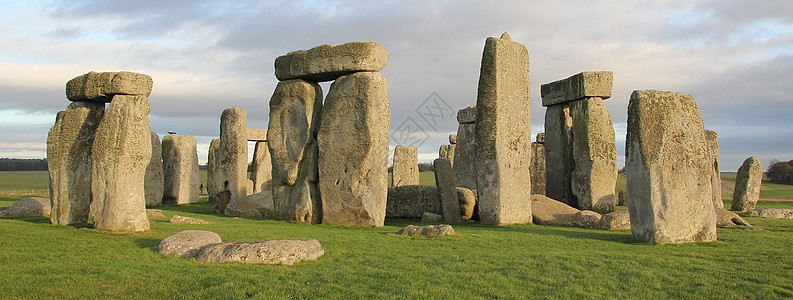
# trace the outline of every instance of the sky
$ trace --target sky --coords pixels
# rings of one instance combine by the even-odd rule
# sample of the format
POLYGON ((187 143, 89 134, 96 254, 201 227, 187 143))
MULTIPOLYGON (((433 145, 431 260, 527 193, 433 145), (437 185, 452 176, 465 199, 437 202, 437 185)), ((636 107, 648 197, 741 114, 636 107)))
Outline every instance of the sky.
MULTIPOLYGON (((0 157, 46 158, 46 136, 57 112, 69 106, 64 91, 67 80, 91 71, 131 71, 150 75, 155 83, 149 99, 151 128, 162 136, 169 131, 196 136, 200 163, 205 163, 209 141, 218 135, 221 110, 235 106, 247 110, 249 128, 267 128, 270 98, 277 83, 273 64, 276 56, 324 44, 339 44, 352 41, 376 41, 389 51, 390 61, 381 72, 388 81, 391 112, 391 148, 398 144, 418 144, 421 163, 438 157, 438 149, 457 129, 456 110, 475 104, 484 39, 508 32, 513 40, 526 45, 530 58, 531 112, 532 135, 543 131, 544 109, 541 105, 540 86, 585 71, 614 71, 613 97, 604 101, 614 121, 620 168, 623 164, 628 100, 633 90, 653 89, 688 93, 695 97, 706 128, 719 132, 721 171, 736 171, 749 156, 757 156, 766 168, 770 159, 793 160, 793 2, 783 1, 384 1, 190 1, 180 0, 98 1, 2 1, 0 13, 0 157), (407 137, 399 132, 407 126, 417 131, 407 137), (428 109, 438 113, 434 118, 422 113, 428 109)), ((327 93, 330 83, 322 83, 323 93, 327 93)))

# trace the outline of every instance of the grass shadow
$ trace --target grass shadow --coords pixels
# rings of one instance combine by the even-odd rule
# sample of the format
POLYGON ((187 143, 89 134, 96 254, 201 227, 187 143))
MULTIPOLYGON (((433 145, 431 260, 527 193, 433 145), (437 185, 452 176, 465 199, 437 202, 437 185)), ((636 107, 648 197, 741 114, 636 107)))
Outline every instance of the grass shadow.
POLYGON ((159 253, 159 245, 161 241, 161 239, 148 238, 140 238, 135 240, 135 244, 139 247, 145 249, 149 249, 155 253, 159 253))

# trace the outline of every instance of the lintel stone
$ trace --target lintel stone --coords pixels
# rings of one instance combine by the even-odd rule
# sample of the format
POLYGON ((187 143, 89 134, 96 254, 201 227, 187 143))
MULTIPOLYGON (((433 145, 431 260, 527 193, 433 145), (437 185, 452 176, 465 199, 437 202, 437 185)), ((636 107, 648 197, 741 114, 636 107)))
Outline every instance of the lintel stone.
POLYGON ((604 100, 611 97, 613 82, 613 71, 591 71, 579 73, 568 78, 541 85, 542 106, 546 107, 548 106, 561 104, 589 97, 599 97, 604 100))

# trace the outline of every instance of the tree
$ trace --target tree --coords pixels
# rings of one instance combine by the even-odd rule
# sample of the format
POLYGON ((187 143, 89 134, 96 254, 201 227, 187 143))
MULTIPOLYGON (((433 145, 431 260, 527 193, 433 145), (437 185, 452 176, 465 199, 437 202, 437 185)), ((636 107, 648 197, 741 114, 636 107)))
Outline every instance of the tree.
POLYGON ((783 184, 793 184, 793 160, 786 162, 777 162, 770 166, 769 167, 766 173, 766 175, 771 182, 783 184))

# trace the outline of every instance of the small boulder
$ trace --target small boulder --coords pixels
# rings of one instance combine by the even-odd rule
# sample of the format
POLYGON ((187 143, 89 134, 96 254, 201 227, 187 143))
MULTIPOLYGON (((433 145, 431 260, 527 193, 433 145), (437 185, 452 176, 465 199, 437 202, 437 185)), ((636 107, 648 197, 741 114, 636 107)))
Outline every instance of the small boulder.
POLYGON ((541 225, 575 227, 595 229, 600 228, 600 221, 601 215, 592 211, 580 211, 568 205, 545 196, 537 194, 531 195, 533 223, 541 225))
POLYGON ((10 206, 0 208, 0 218, 4 219, 24 217, 35 216, 49 216, 51 208, 50 199, 35 197, 26 197, 15 202, 10 206))
POLYGON ((754 228, 753 226, 736 213, 727 210, 722 208, 714 208, 716 216, 716 227, 724 227, 745 226, 750 228, 754 228))
POLYGON ((623 206, 627 205, 627 191, 625 190, 621 190, 618 194, 617 205, 619 206, 623 206))
POLYGON ((204 221, 206 220, 196 218, 180 216, 178 215, 174 215, 169 219, 169 223, 184 224, 212 224, 212 222, 204 221))
POLYGON ((630 220, 630 216, 628 211, 616 211, 606 214, 601 217, 599 225, 599 229, 606 230, 631 230, 630 220))
POLYGON ((756 209, 746 212, 746 215, 750 216, 754 216, 766 218, 783 219, 793 219, 793 209, 773 208, 764 208, 762 209, 756 209))
POLYGON ((159 209, 146 209, 146 213, 148 218, 151 219, 158 219, 167 218, 167 216, 159 209))
POLYGON ((424 223, 431 223, 442 222, 443 220, 443 216, 441 215, 429 212, 424 212, 422 215, 421 222, 424 223))
POLYGON ((410 225, 400 230, 396 233, 397 235, 414 236, 424 236, 428 237, 435 236, 441 236, 454 234, 454 229, 449 225, 440 224, 442 225, 438 225, 420 226, 410 225))
POLYGON ((598 213, 593 211, 586 210, 582 210, 573 215, 568 218, 566 218, 564 226, 570 227, 574 227, 592 229, 600 229, 600 221, 602 216, 598 213))
POLYGON ((199 262, 210 263, 230 263, 237 262, 253 264, 277 264, 292 265, 297 262, 304 260, 314 260, 323 255, 324 251, 318 241, 314 239, 284 239, 278 240, 251 242, 231 242, 215 244, 204 247, 196 257, 199 262))
POLYGON ((468 220, 472 218, 477 199, 476 200, 476 195, 472 190, 462 187, 456 187, 457 196, 460 208, 462 220, 468 220))
POLYGON ((163 239, 159 245, 159 253, 163 255, 172 255, 180 257, 195 257, 201 250, 205 246, 222 242, 218 234, 209 231, 191 230, 185 230, 164 239, 163 239))

